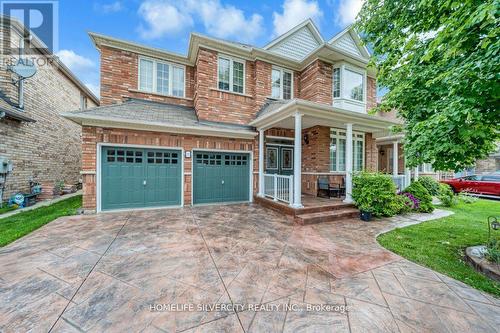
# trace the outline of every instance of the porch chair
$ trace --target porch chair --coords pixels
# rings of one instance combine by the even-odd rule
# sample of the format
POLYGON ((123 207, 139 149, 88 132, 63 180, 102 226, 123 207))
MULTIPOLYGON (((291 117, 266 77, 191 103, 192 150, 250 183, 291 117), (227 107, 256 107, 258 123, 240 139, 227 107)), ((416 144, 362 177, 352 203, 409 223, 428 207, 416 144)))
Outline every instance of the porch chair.
POLYGON ((340 184, 330 184, 328 177, 320 176, 322 177, 318 177, 317 184, 317 196, 320 197, 320 194, 326 192, 328 196, 328 198, 335 197, 339 197, 340 195, 341 187, 340 189, 340 184))

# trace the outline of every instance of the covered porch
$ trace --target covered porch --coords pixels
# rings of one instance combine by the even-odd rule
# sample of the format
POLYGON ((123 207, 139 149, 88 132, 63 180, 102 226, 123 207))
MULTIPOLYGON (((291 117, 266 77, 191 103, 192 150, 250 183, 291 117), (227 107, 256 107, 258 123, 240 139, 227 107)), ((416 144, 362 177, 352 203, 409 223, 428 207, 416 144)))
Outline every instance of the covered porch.
MULTIPOLYGON (((363 113, 350 111, 308 101, 295 99, 287 102, 279 101, 272 102, 262 110, 258 117, 251 124, 259 131, 258 162, 258 190, 257 197, 287 205, 292 209, 299 210, 312 205, 321 206, 325 201, 329 204, 337 202, 348 204, 352 204, 352 176, 354 172, 364 170, 375 171, 379 168, 377 144, 378 138, 389 138, 390 126, 398 124, 394 121, 363 113), (325 177, 333 187, 338 187, 340 191, 336 191, 332 199, 318 198, 318 178, 323 182, 325 177)), ((401 178, 398 172, 393 174, 396 182, 401 178)))

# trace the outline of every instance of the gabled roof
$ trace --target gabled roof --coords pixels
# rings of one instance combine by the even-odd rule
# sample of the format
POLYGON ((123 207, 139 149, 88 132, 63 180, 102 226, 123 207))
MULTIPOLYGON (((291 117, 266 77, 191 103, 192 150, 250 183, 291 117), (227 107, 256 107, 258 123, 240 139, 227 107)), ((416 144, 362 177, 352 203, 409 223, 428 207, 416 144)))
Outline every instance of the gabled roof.
POLYGON ((278 37, 262 48, 283 56, 291 58, 295 60, 302 60, 313 51, 324 43, 324 41, 321 35, 311 19, 308 19, 287 32, 278 37))
POLYGON ((366 47, 361 40, 360 36, 358 34, 351 25, 336 35, 328 41, 328 44, 335 48, 356 56, 364 58, 370 58, 370 53, 366 47))

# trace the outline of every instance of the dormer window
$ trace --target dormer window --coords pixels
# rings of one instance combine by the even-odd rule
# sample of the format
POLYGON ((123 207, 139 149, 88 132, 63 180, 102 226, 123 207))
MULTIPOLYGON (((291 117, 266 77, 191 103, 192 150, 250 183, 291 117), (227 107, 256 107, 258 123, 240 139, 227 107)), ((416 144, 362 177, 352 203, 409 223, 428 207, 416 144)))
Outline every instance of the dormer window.
POLYGON ((289 71, 279 68, 275 68, 273 67, 271 76, 272 84, 272 93, 271 97, 277 99, 289 99, 293 98, 293 72, 289 71))
POLYGON ((243 94, 244 92, 244 75, 245 77, 244 61, 231 58, 232 57, 224 56, 220 55, 218 59, 218 89, 243 94))
POLYGON ((332 88, 333 104, 334 106, 352 111, 361 112, 366 112, 366 70, 345 63, 343 63, 333 68, 332 77, 332 88))

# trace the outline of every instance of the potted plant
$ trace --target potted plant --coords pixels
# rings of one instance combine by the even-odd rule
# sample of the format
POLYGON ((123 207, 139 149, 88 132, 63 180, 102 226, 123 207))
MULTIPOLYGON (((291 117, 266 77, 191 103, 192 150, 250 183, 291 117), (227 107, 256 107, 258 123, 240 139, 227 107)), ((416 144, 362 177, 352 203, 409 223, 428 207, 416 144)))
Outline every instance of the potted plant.
POLYGON ((360 219, 367 222, 371 221, 372 217, 372 207, 364 204, 359 207, 360 211, 360 219))

